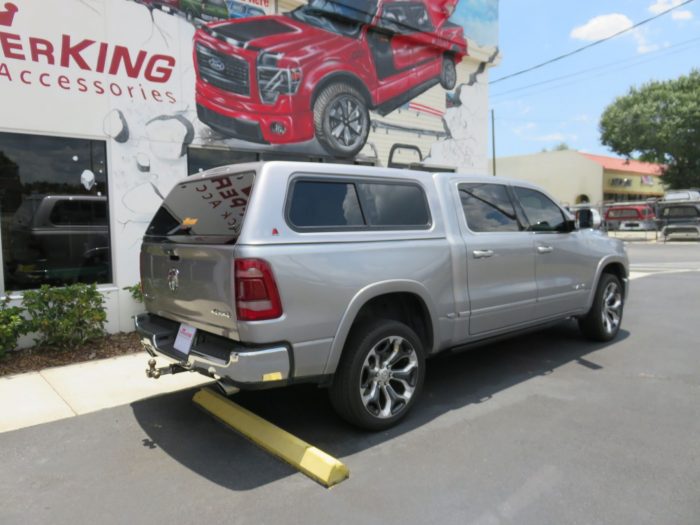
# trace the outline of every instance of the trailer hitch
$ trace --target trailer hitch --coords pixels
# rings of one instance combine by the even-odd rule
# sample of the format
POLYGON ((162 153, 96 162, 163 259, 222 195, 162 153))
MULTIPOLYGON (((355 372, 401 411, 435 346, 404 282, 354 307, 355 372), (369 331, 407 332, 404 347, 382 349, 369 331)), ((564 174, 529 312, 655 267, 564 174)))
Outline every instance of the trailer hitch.
POLYGON ((181 366, 176 364, 172 364, 167 366, 159 367, 156 366, 157 364, 156 360, 152 358, 148 362, 148 367, 145 372, 147 377, 150 378, 157 379, 164 375, 177 374, 186 371, 187 369, 181 366))

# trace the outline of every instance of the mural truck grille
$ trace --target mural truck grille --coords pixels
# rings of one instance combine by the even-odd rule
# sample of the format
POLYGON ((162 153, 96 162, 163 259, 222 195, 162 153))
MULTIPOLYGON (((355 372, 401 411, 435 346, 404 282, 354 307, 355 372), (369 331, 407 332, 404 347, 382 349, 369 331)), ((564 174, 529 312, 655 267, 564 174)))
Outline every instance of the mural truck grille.
POLYGON ((241 95, 250 95, 250 70, 248 62, 242 59, 222 54, 217 52, 212 49, 201 46, 197 46, 196 54, 200 75, 204 81, 214 86, 227 91, 241 95))

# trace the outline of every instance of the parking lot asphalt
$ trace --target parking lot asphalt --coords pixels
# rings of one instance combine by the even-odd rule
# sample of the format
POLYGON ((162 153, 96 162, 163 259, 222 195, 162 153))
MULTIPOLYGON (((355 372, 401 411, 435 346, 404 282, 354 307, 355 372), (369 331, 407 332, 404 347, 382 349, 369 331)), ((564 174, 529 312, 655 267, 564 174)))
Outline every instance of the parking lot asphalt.
POLYGON ((310 386, 236 395, 236 401, 344 461, 351 470, 351 478, 329 491, 273 458, 194 407, 191 389, 52 423, 0 434, 0 524, 65 523, 322 523, 597 524, 700 524, 700 272, 686 270, 700 269, 700 245, 681 244, 630 246, 631 262, 648 274, 634 280, 619 339, 609 344, 593 344, 580 338, 575 323, 567 322, 553 328, 461 354, 439 356, 429 362, 424 396, 407 419, 394 430, 372 434, 353 429, 335 417, 324 392, 310 386))

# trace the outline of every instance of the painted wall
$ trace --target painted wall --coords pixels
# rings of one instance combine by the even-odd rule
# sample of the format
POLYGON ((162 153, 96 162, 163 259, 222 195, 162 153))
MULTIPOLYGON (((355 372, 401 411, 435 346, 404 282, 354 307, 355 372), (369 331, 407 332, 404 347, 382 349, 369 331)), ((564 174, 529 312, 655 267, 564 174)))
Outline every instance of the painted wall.
MULTIPOLYGON (((197 76, 193 56, 193 39, 206 14, 182 11, 184 0, 161 2, 180 7, 167 10, 153 8, 153 2, 125 0, 11 0, 16 7, 12 13, 0 7, 0 87, 3 101, 0 131, 106 140, 107 144, 110 217, 114 286, 103 287, 110 299, 110 331, 131 329, 130 315, 139 308, 121 288, 138 282, 138 254, 142 233, 164 197, 176 181, 188 175, 186 153, 188 145, 221 147, 257 151, 269 150, 325 154, 315 139, 302 144, 262 145, 224 136, 198 120, 195 99, 197 76)), ((385 116, 372 112, 368 143, 374 146, 384 164, 392 143, 417 144, 431 163, 458 167, 464 171, 486 173, 488 130, 488 68, 498 60, 495 36, 497 1, 492 0, 485 20, 488 48, 469 39, 469 55, 458 65, 456 87, 450 91, 436 85, 385 116)), ((290 10, 299 2, 250 0, 246 3, 263 7, 267 13, 290 10)), ((456 6, 463 19, 471 0, 461 0, 456 6)), ((478 24, 483 12, 475 9, 472 23, 478 24)))

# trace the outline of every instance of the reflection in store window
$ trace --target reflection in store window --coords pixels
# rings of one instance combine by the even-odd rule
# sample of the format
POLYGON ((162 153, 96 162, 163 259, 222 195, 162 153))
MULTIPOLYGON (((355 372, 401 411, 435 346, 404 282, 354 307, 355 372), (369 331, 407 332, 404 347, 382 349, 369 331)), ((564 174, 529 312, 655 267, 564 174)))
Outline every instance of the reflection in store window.
POLYGON ((188 164, 188 175, 194 175, 217 167, 248 162, 254 162, 258 160, 258 155, 254 152, 209 148, 190 147, 187 152, 188 164))
POLYGON ((4 291, 14 291, 36 288, 43 284, 61 285, 79 282, 90 283, 109 283, 112 279, 108 210, 106 148, 104 142, 88 140, 6 133, 0 133, 0 219, 4 291))

